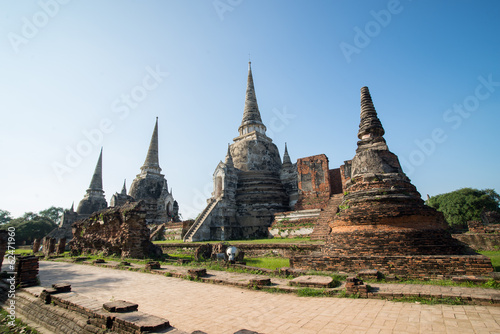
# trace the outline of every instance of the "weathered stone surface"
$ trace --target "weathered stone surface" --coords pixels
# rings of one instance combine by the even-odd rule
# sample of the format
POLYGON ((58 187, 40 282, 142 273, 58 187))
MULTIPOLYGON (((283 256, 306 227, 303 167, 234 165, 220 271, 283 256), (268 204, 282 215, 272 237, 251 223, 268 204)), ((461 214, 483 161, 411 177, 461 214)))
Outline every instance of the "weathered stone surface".
POLYGON ((378 118, 367 87, 361 89, 361 117, 356 154, 344 169, 345 187, 345 195, 339 211, 330 224, 332 230, 324 253, 343 255, 366 255, 373 254, 400 255, 423 254, 464 254, 464 249, 451 236, 446 230, 447 226, 443 214, 425 205, 420 195, 403 172, 396 155, 390 152, 383 137, 384 131, 378 118))
POLYGON ((371 256, 363 255, 348 256, 340 255, 308 255, 306 256, 292 256, 290 259, 290 267, 297 269, 323 271, 356 273, 367 268, 376 269, 386 276, 389 275, 395 275, 399 277, 403 277, 419 279, 428 278, 450 278, 454 276, 464 275, 483 276, 489 275, 493 270, 490 259, 481 255, 406 255, 408 256, 376 255, 371 256))
POLYGON ((308 275, 304 276, 300 276, 293 279, 288 283, 292 286, 308 287, 325 288, 331 287, 333 283, 333 278, 328 276, 308 275))
POLYGON ((267 229, 273 221, 274 213, 288 211, 297 199, 296 166, 292 164, 287 151, 284 159, 286 163, 282 165, 278 149, 271 139, 266 134, 266 128, 261 119, 255 94, 251 69, 249 68, 246 98, 242 123, 238 130, 240 135, 234 139, 234 143, 229 146, 225 161, 219 163, 213 175, 214 191, 205 208, 183 238, 187 241, 222 240, 267 237, 268 233, 267 229))
POLYGON ((141 169, 141 173, 136 176, 131 185, 129 194, 135 201, 144 200, 144 207, 146 211, 146 220, 148 224, 160 224, 165 223, 171 220, 178 221, 178 212, 179 208, 177 202, 173 199, 172 191, 168 189, 168 183, 161 171, 159 164, 158 143, 158 118, 156 121, 147 156, 141 169))
POLYGON ((41 240, 37 238, 35 238, 33 242, 33 253, 37 253, 39 251, 41 243, 41 240))
POLYGON ((21 287, 26 287, 38 285, 39 283, 37 278, 38 274, 39 262, 38 257, 34 256, 16 256, 15 269, 16 274, 15 277, 15 285, 21 287))
POLYGON ((97 164, 90 184, 86 194, 79 204, 77 210, 76 210, 79 216, 79 219, 88 217, 91 214, 106 208, 107 206, 107 202, 104 196, 104 193, 102 185, 102 148, 100 154, 97 164))
POLYGON ((78 222, 73 225, 73 231, 74 239, 69 243, 72 251, 76 253, 87 253, 96 254, 101 253, 105 255, 115 255, 123 257, 138 258, 161 256, 161 249, 153 244, 149 239, 149 231, 145 219, 146 213, 142 202, 136 202, 127 204, 121 207, 108 209, 92 215, 88 218, 78 222))
POLYGON ((52 288, 56 290, 58 293, 71 292, 71 285, 67 283, 55 283, 57 284, 52 284, 52 288))
POLYGON ((465 244, 469 247, 477 251, 483 250, 484 251, 497 251, 500 247, 500 233, 465 233, 461 234, 453 234, 452 236, 456 239, 465 244))
POLYGON ((326 205, 332 193, 331 190, 329 166, 328 158, 323 154, 305 158, 297 159, 298 187, 300 189, 300 193, 298 201, 295 207, 296 210, 313 209, 323 209, 326 205))
POLYGON ((122 300, 118 300, 109 302, 103 304, 103 307, 106 311, 114 313, 125 313, 135 311, 137 311, 138 307, 138 304, 129 302, 122 300))
POLYGON ((206 275, 206 269, 204 268, 194 268, 192 269, 188 269, 188 275, 194 278, 198 278, 202 277, 206 275))
POLYGON ((249 284, 249 285, 254 286, 267 286, 271 284, 271 282, 270 278, 262 278, 258 277, 260 278, 254 278, 250 279, 249 284))
POLYGON ((378 279, 380 275, 380 273, 378 270, 372 269, 366 269, 359 271, 356 276, 357 278, 364 279, 378 279))
POLYGON ((148 270, 159 269, 161 268, 161 264, 157 261, 150 261, 145 264, 145 269, 148 270))
POLYGON ((57 242, 56 253, 58 255, 63 254, 65 250, 66 244, 66 239, 67 238, 63 237, 61 239, 60 237, 58 244, 57 242))
POLYGON ((329 224, 331 231, 322 250, 323 257, 292 257, 290 264, 294 268, 354 272, 367 268, 379 270, 385 274, 393 274, 421 278, 425 277, 450 276, 468 273, 484 274, 492 270, 491 264, 487 259, 464 256, 452 257, 452 255, 470 254, 470 250, 449 235, 443 214, 425 205, 420 195, 403 171, 396 155, 390 152, 383 137, 384 130, 375 110, 367 87, 362 87, 361 92, 361 116, 356 154, 352 160, 346 162, 340 169, 340 178, 343 183, 343 201, 338 207, 339 211, 330 217, 329 224))

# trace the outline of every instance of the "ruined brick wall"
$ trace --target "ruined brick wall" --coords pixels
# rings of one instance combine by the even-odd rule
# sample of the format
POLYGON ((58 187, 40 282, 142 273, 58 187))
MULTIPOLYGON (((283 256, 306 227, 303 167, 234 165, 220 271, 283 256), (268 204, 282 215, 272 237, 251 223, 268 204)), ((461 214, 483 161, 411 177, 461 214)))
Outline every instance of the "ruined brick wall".
POLYGON ((16 286, 25 287, 34 286, 39 284, 37 279, 39 266, 39 262, 38 257, 34 256, 20 256, 16 258, 15 269, 16 275, 15 280, 16 286))
POLYGON ((471 256, 464 255, 448 256, 433 255, 395 256, 333 256, 292 256, 290 259, 290 266, 295 269, 326 271, 355 273, 365 269, 375 269, 386 275, 395 275, 402 277, 419 279, 430 278, 450 278, 454 276, 468 275, 479 276, 487 275, 493 271, 493 267, 489 258, 481 255, 471 256))
POLYGON ((328 158, 323 154, 303 158, 297 160, 298 185, 299 193, 299 198, 295 206, 294 210, 317 209, 321 209, 325 207, 329 199, 332 192, 330 178, 330 174, 328 162, 328 158))
POLYGON ((329 170, 330 186, 331 190, 331 194, 339 194, 343 193, 342 180, 340 167, 335 169, 333 169, 329 170))
POLYGON ((342 192, 343 194, 346 190, 346 183, 351 177, 351 169, 352 161, 350 160, 346 161, 344 161, 344 165, 340 166, 340 174, 341 180, 342 192))
POLYGON ((84 220, 76 222, 73 226, 73 233, 74 237, 70 244, 71 252, 78 253, 83 253, 111 255, 134 258, 142 258, 153 257, 161 255, 161 249, 153 244, 149 239, 150 231, 146 224, 146 210, 144 206, 144 201, 128 203, 120 207, 110 208, 93 214, 88 218, 84 220))
POLYGON ((468 221, 467 223, 469 232, 476 233, 496 233, 500 232, 500 224, 484 224, 484 222, 480 221, 468 221))
POLYGON ((452 237, 466 244, 471 248, 475 250, 493 251, 497 251, 500 247, 500 234, 496 233, 465 233, 463 234, 453 234, 452 237))
POLYGON ((383 255, 401 256, 412 255, 447 255, 470 254, 474 253, 456 239, 451 238, 448 232, 444 230, 429 229, 427 230, 406 230, 400 231, 396 230, 388 231, 358 231, 339 233, 333 233, 327 237, 327 242, 323 247, 322 252, 327 255, 354 255, 358 256, 383 255))

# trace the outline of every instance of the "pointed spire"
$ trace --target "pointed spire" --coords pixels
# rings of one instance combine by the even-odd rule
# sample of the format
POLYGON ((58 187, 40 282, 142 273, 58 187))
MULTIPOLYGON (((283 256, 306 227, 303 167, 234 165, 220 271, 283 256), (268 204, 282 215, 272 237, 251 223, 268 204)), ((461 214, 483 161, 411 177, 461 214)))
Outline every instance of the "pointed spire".
POLYGON ((288 153, 287 146, 286 142, 285 144, 285 147, 283 159, 283 165, 288 164, 286 165, 291 164, 292 164, 290 157, 288 153))
POLYGON ((70 209, 70 212, 74 212, 74 202, 73 200, 72 205, 70 209))
POLYGON ((103 149, 101 148, 100 154, 99 157, 91 182, 89 186, 89 190, 93 190, 102 191, 102 153, 103 149))
POLYGON ((126 179, 125 178, 121 192, 122 195, 127 195, 126 183, 126 179))
POLYGON ((382 137, 385 132, 375 110, 370 93, 368 87, 361 87, 361 111, 359 128, 358 135, 358 139, 364 139, 376 137, 382 137))
POLYGON ((228 166, 233 167, 234 165, 230 149, 230 144, 228 144, 228 148, 227 153, 225 158, 225 162, 226 166, 228 166))
POLYGON ((243 117, 241 125, 239 129, 240 135, 248 133, 254 131, 258 131, 262 133, 265 133, 266 128, 262 122, 260 113, 257 102, 254 85, 252 72, 251 67, 251 62, 249 62, 248 76, 244 110, 243 117), (253 129, 248 127, 253 126, 253 129))
POLYGON ((160 173, 161 169, 159 165, 158 142, 158 117, 156 117, 156 121, 153 133, 151 139, 149 148, 146 159, 143 166, 142 165, 141 170, 143 173, 146 172, 160 173))

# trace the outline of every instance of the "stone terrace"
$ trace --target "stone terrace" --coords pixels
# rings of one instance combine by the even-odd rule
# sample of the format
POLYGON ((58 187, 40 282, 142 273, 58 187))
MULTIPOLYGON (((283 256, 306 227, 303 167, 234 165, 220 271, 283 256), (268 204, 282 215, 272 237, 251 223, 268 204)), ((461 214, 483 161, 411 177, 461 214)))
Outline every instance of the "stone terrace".
MULTIPOLYGON (((189 332, 196 330, 217 334, 232 333, 243 328, 261 333, 419 333, 437 332, 470 333, 500 333, 500 308, 492 306, 474 306, 426 305, 410 303, 396 303, 383 300, 302 297, 288 294, 272 294, 226 286, 199 283, 170 277, 72 264, 51 262, 40 262, 41 284, 45 287, 57 282, 64 281, 72 284, 72 290, 80 294, 106 302, 117 298, 139 304, 139 311, 167 319, 178 329, 189 332)), ((419 289, 438 290, 441 295, 445 295, 447 287, 415 286, 411 287, 373 284, 382 292, 393 291, 397 295, 404 292, 413 293, 419 289)), ((245 274, 231 274, 243 280, 248 279, 245 274)), ((479 289, 483 292, 499 293, 495 290, 479 289)), ((474 290, 466 290, 472 294, 474 290)))

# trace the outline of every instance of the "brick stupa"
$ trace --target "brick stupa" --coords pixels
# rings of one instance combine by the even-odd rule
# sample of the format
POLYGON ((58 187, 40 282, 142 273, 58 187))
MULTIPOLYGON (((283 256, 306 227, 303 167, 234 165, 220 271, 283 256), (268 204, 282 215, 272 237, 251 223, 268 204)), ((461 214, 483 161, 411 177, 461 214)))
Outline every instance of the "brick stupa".
POLYGON ((449 233, 443 214, 424 204, 418 191, 403 172, 397 156, 390 152, 383 136, 385 132, 375 110, 368 88, 364 86, 361 90, 361 117, 359 127, 356 155, 343 166, 345 182, 344 187, 344 199, 339 211, 330 224, 331 230, 326 249, 327 253, 341 255, 440 255, 463 254, 464 250, 449 233))

